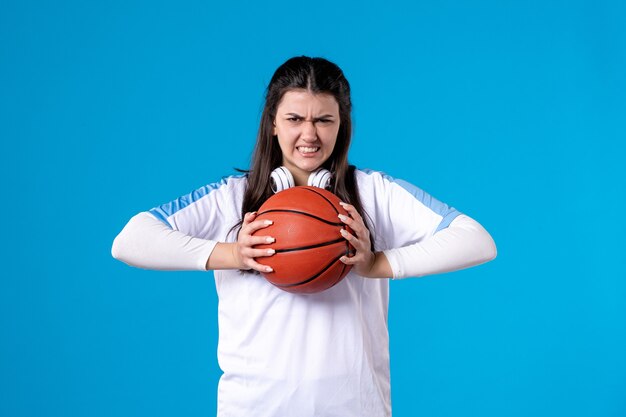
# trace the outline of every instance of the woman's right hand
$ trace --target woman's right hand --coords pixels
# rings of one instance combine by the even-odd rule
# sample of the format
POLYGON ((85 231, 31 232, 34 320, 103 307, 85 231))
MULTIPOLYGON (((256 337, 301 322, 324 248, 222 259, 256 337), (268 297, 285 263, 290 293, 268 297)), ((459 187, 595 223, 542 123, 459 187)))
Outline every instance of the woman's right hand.
POLYGON ((275 239, 270 236, 253 236, 253 233, 269 226, 273 223, 271 220, 256 220, 257 212, 246 213, 239 233, 237 242, 232 247, 234 259, 238 269, 245 270, 253 269, 260 272, 273 272, 271 267, 256 262, 255 258, 272 256, 275 252, 274 249, 255 249, 254 246, 262 244, 274 243, 275 239))

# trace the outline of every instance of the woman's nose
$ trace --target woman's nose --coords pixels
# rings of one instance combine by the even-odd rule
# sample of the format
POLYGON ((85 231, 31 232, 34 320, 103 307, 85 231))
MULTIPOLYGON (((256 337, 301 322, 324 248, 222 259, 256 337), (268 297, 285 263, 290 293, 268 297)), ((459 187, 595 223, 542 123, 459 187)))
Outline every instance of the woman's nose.
POLYGON ((304 121, 302 127, 301 138, 304 140, 309 140, 311 141, 316 140, 317 136, 315 123, 312 121, 304 121))

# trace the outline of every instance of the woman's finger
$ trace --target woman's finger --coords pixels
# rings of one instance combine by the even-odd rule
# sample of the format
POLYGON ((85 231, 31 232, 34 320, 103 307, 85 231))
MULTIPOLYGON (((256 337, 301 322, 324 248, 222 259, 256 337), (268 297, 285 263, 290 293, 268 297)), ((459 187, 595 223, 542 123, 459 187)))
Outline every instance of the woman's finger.
POLYGON ((354 256, 353 257, 343 256, 342 256, 340 259, 341 262, 347 265, 354 265, 360 262, 361 261, 354 256))
POLYGON ((270 266, 263 265, 251 259, 248 263, 248 265, 250 268, 255 270, 259 272, 267 272, 265 273, 273 272, 273 270, 270 266))
POLYGON ((275 242, 275 238, 274 238, 270 236, 247 236, 249 237, 245 238, 245 242, 246 246, 254 247, 255 246, 265 244, 270 244, 275 242))
POLYGON ((244 226, 248 224, 253 221, 257 214, 257 212, 249 212, 244 215, 243 224, 244 226))
POLYGON ((363 222, 362 216, 359 213, 354 206, 343 202, 338 203, 345 209, 352 218, 358 221, 363 222))
POLYGON ((346 230, 341 228, 340 233, 346 240, 352 244, 355 243, 358 239, 352 234, 346 230))
MULTIPOLYGON (((255 220, 245 225, 245 233, 250 235, 259 230, 263 228, 265 228, 273 224, 273 221, 269 220, 255 220)), ((242 227, 242 232, 244 229, 244 227, 242 227)))
POLYGON ((254 258, 259 258, 272 256, 275 252, 275 250, 271 248, 259 249, 255 249, 251 246, 241 241, 237 243, 236 255, 239 265, 241 265, 240 269, 249 269, 253 268, 259 271, 269 272, 264 269, 260 269, 259 265, 254 258))
POLYGON ((271 248, 267 249, 262 249, 244 248, 242 251, 242 255, 247 259, 255 259, 253 258, 272 256, 275 252, 275 250, 271 248))
POLYGON ((338 218, 344 223, 351 227, 354 225, 355 221, 355 220, 348 216, 342 214, 338 214, 338 218))
POLYGON ((343 237, 353 246, 357 254, 361 251, 370 251, 370 245, 369 241, 365 241, 356 237, 348 231, 341 229, 340 232, 343 237))
POLYGON ((338 214, 338 218, 345 224, 349 226, 356 234, 358 237, 362 237, 369 236, 369 232, 367 228, 364 224, 360 216, 357 218, 353 218, 346 216, 342 214, 338 214))

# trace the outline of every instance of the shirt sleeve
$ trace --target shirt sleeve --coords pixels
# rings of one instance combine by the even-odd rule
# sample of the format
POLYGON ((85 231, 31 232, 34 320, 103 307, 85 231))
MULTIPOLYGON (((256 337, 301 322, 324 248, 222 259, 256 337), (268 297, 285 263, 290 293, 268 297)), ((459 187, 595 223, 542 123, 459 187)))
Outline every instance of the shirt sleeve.
POLYGON ((112 257, 131 266, 148 269, 163 270, 206 270, 206 263, 217 242, 213 240, 195 238, 173 229, 148 212, 142 212, 131 218, 115 239, 112 246, 112 257))

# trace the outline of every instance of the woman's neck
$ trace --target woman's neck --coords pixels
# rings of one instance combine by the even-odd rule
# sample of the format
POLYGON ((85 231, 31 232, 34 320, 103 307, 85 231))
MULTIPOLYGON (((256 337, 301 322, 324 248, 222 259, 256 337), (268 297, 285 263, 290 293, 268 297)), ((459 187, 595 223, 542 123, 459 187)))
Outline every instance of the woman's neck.
POLYGON ((299 170, 298 172, 292 172, 292 174, 294 178, 294 182, 296 186, 306 186, 308 183, 308 178, 310 174, 309 172, 299 170))

